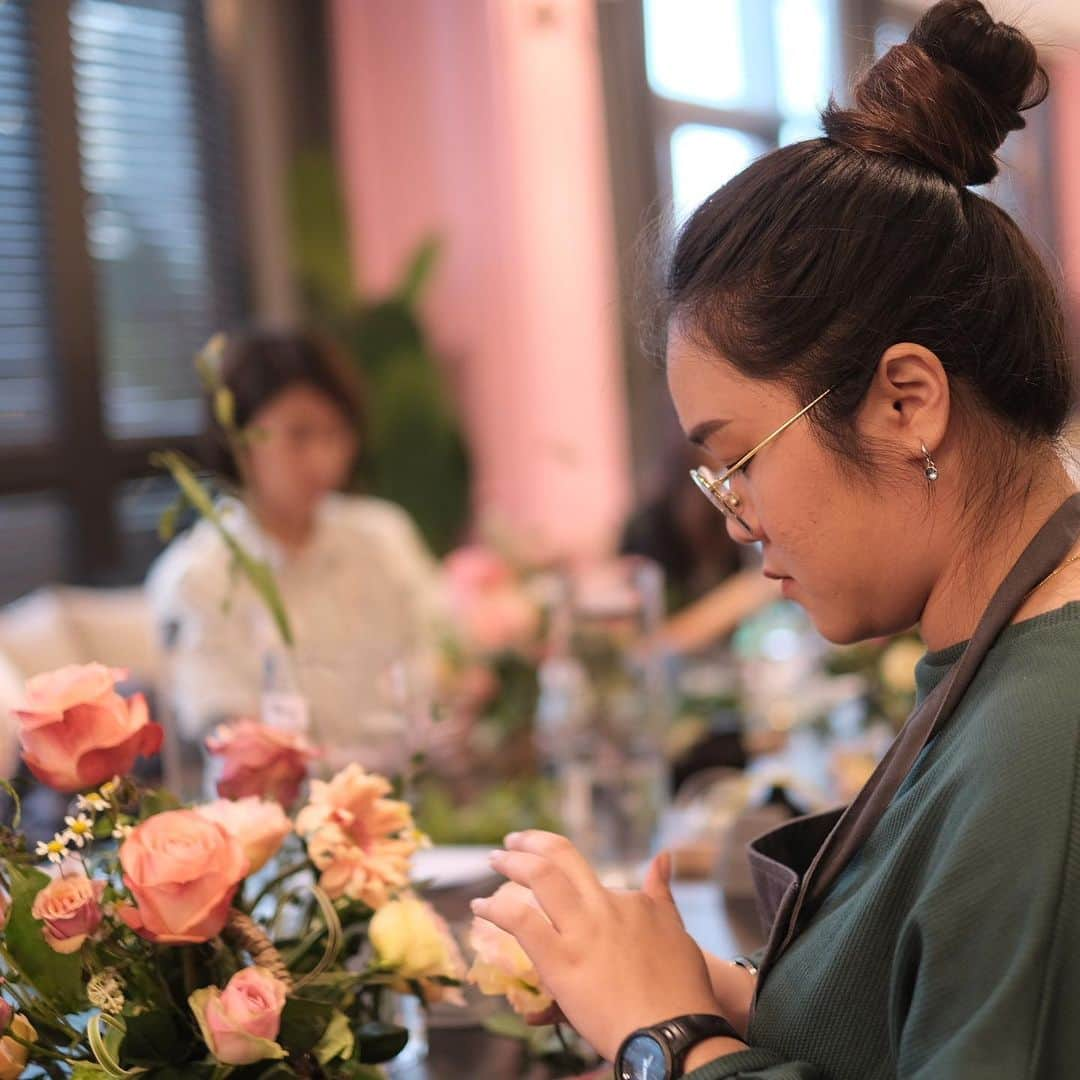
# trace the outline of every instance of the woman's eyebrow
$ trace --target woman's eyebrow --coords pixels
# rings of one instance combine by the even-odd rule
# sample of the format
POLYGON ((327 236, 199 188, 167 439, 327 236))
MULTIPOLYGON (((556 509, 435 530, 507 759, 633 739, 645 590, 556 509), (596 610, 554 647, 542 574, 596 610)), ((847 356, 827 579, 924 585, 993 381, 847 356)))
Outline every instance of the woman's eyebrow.
POLYGON ((703 447, 711 435, 731 422, 727 419, 718 418, 705 421, 698 424, 688 433, 687 438, 692 444, 703 447))

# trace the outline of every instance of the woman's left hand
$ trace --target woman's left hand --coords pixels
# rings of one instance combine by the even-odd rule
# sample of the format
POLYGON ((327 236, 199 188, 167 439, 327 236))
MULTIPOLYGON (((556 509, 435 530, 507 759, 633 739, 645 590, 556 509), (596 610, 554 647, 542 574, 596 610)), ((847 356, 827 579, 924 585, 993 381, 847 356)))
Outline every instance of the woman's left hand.
POLYGON ((604 887, 579 851, 565 837, 537 830, 507 835, 506 849, 492 854, 492 865, 499 873, 531 890, 544 913, 508 889, 472 903, 472 911, 513 935, 533 962, 542 981, 570 1023, 605 1058, 611 1061, 622 1041, 632 1030, 688 1013, 718 1013, 703 953, 685 929, 667 884, 671 857, 661 856, 640 892, 617 892, 604 887))

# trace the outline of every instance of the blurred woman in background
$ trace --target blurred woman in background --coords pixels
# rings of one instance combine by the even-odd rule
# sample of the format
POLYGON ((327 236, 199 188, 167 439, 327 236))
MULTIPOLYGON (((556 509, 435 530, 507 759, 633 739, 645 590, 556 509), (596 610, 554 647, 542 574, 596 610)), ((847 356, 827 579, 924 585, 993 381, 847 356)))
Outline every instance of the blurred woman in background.
POLYGON ((224 350, 220 379, 234 397, 236 426, 250 436, 236 458, 223 431, 212 419, 209 443, 215 469, 237 485, 239 497, 223 502, 228 527, 247 549, 272 565, 296 639, 294 655, 288 657, 260 600, 245 578, 234 572, 229 551, 215 527, 203 520, 169 546, 150 570, 146 588, 171 661, 172 697, 181 735, 198 740, 219 720, 258 713, 263 689, 300 691, 307 700, 316 737, 333 756, 355 757, 386 767, 400 754, 402 719, 384 692, 390 669, 421 651, 438 607, 436 566, 411 520, 400 507, 379 499, 341 494, 352 476, 363 432, 362 396, 355 370, 335 346, 315 334, 254 329, 230 336, 224 350))

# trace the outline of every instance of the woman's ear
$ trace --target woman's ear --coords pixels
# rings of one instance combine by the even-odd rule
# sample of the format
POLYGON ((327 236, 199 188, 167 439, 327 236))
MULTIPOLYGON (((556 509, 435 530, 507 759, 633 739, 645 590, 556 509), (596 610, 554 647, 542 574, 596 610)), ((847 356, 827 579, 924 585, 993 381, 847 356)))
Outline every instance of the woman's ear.
POLYGON ((859 426, 867 437, 892 443, 900 450, 917 458, 922 456, 921 443, 932 455, 939 448, 948 427, 951 403, 949 381, 940 360, 934 352, 918 344, 904 342, 890 346, 881 356, 873 380, 860 411, 859 426))

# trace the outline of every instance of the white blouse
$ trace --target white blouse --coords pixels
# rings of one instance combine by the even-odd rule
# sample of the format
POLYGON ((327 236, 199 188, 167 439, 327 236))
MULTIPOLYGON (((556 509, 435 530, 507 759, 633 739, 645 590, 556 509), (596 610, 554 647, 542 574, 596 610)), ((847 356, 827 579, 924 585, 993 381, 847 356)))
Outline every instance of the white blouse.
POLYGON ((296 647, 289 662, 270 616, 245 577, 235 572, 225 543, 210 523, 201 521, 171 544, 152 566, 145 588, 169 659, 170 694, 180 733, 190 739, 201 738, 212 724, 224 718, 258 714, 263 689, 298 690, 309 702, 313 738, 337 757, 383 763, 401 754, 406 720, 400 694, 400 673, 431 645, 440 607, 437 567, 408 515, 394 504, 376 498, 333 495, 322 505, 312 538, 300 552, 290 553, 265 534, 243 504, 230 499, 221 504, 229 528, 248 550, 271 564, 292 628, 296 647))

